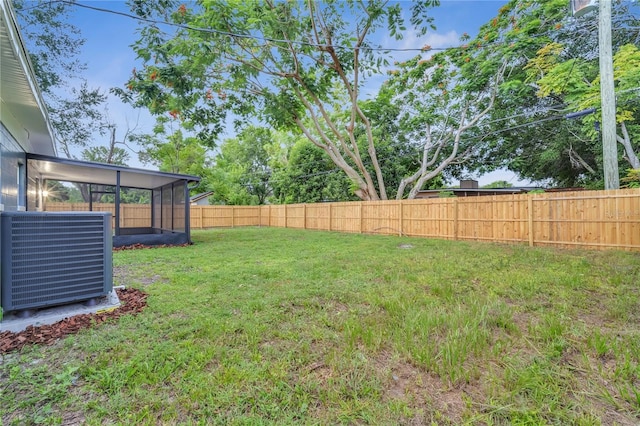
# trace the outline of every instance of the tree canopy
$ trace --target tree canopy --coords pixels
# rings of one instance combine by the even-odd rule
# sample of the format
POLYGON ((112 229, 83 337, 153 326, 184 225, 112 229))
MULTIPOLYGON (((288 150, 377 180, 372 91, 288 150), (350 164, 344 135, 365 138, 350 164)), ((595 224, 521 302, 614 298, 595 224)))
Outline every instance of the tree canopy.
MULTIPOLYGON (((474 166, 483 171, 502 166, 517 172, 522 178, 564 186, 602 186, 602 147, 595 124, 600 118, 597 11, 578 18, 568 16, 566 0, 534 1, 518 1, 512 0, 500 9, 496 17, 481 28, 479 34, 472 42, 483 44, 502 53, 514 65, 504 82, 496 106, 490 114, 492 126, 487 129, 491 139, 486 151, 474 166), (565 114, 595 107, 596 113, 577 120, 566 120, 565 114)), ((637 46, 640 39, 640 10, 632 2, 614 1, 612 18, 614 61, 618 115, 618 137, 622 161, 635 168, 639 149, 638 108, 637 96, 638 84, 637 46)))
MULTIPOLYGON (((480 173, 506 167, 522 178, 559 186, 602 186, 602 149, 596 126, 600 113, 597 31, 593 12, 579 19, 569 16, 566 0, 509 0, 473 38, 463 33, 460 46, 435 50, 428 46, 417 46, 415 58, 391 64, 392 50, 379 45, 383 35, 398 40, 407 35, 424 35, 433 28, 432 9, 440 4, 436 0, 405 3, 379 0, 341 1, 201 0, 184 4, 175 0, 130 0, 131 9, 140 19, 139 38, 132 46, 142 62, 116 94, 134 106, 147 108, 158 119, 155 133, 134 138, 142 146, 141 159, 164 170, 205 176, 202 189, 215 189, 214 201, 234 204, 361 199, 413 198, 420 189, 440 185, 443 179, 459 178, 472 171, 480 173), (370 82, 387 72, 387 79, 375 96, 362 97, 370 82), (596 113, 576 120, 566 120, 565 114, 593 107, 596 113), (216 149, 219 137, 232 123, 236 132, 216 149)), ((640 79, 640 12, 633 2, 613 1, 613 41, 620 162, 631 169, 640 169, 640 103, 637 96, 640 79)), ((73 96, 52 106, 62 136, 82 147, 92 130, 82 120, 101 122, 99 115, 93 116, 102 101, 101 94, 79 84, 73 96)), ((51 16, 35 14, 30 19, 50 24, 50 32, 37 30, 34 35, 49 43, 61 29, 54 24, 66 10, 59 3, 51 3, 51 16)), ((68 66, 52 63, 59 71, 41 77, 43 86, 53 93, 68 66)), ((71 62, 82 41, 77 35, 62 43, 71 62)), ((85 155, 115 158, 118 151, 106 147, 104 152, 86 146, 85 155)), ((37 61, 53 60, 43 48, 37 61)))
POLYGON ((86 64, 79 59, 85 40, 77 27, 70 22, 69 15, 71 5, 67 3, 38 0, 30 2, 23 0, 15 0, 13 3, 17 12, 22 31, 28 44, 28 51, 37 81, 48 109, 50 120, 55 131, 54 138, 58 149, 66 156, 70 158, 74 157, 73 151, 75 147, 85 148, 91 145, 93 133, 104 133, 105 118, 102 111, 107 96, 98 88, 90 88, 81 73, 86 69, 86 64))
POLYGON ((271 175, 271 169, 269 165, 269 146, 272 142, 272 132, 268 129, 251 126, 245 129, 234 138, 226 139, 220 147, 220 151, 215 158, 212 173, 211 188, 214 192, 213 201, 226 204, 265 204, 272 191, 272 187, 270 183, 271 175))
MULTIPOLYGON (((137 105, 146 106, 154 113, 179 117, 185 127, 197 130, 201 140, 210 141, 220 131, 223 118, 228 111, 239 117, 254 117, 277 129, 295 129, 323 151, 348 178, 359 197, 366 200, 386 199, 387 192, 370 119, 360 105, 360 89, 369 76, 380 73, 386 62, 385 52, 371 41, 373 34, 384 32, 399 40, 407 29, 401 4, 377 0, 362 2, 340 1, 313 2, 231 1, 200 1, 189 6, 169 1, 157 8, 153 1, 135 1, 135 11, 141 16, 163 16, 166 7, 173 11, 166 18, 175 25, 176 30, 168 35, 155 25, 144 24, 133 48, 145 62, 143 70, 134 70, 125 90, 119 92, 123 98, 137 105), (362 133, 365 143, 362 148, 358 142, 357 133, 362 133)), ((410 3, 409 30, 423 35, 432 26, 428 10, 439 3, 435 0, 422 0, 410 3)))

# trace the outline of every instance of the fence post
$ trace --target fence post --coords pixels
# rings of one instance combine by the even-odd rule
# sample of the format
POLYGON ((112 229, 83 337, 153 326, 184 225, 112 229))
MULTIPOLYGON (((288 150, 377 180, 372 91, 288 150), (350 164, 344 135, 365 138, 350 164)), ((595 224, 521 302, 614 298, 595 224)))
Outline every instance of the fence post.
POLYGON ((231 209, 231 227, 233 228, 235 225, 235 206, 232 206, 231 209))
POLYGON ((360 233, 363 233, 363 220, 364 222, 363 213, 364 209, 363 208, 364 202, 362 201, 360 201, 360 233))
POLYGON ((620 212, 619 203, 619 197, 617 194, 614 199, 614 206, 616 214, 615 227, 616 231, 616 235, 615 246, 618 247, 621 245, 621 231, 620 220, 616 220, 621 216, 619 216, 620 212))
POLYGON ((285 204, 284 207, 284 228, 288 228, 288 204, 285 204))
POLYGON ((401 237, 403 234, 403 204, 404 204, 402 200, 399 200, 399 236, 401 237))
POLYGON ((453 238, 454 240, 458 240, 458 229, 459 225, 458 214, 459 214, 458 209, 458 202, 457 198, 454 198, 453 201, 454 214, 453 233, 453 238))
POLYGON ((329 203, 329 231, 333 230, 332 229, 332 203, 329 203))
POLYGON ((529 195, 528 198, 528 218, 529 242, 529 246, 532 247, 534 246, 534 239, 533 218, 533 195, 529 195))
POLYGON ((303 229, 307 229, 307 203, 303 204, 303 229))

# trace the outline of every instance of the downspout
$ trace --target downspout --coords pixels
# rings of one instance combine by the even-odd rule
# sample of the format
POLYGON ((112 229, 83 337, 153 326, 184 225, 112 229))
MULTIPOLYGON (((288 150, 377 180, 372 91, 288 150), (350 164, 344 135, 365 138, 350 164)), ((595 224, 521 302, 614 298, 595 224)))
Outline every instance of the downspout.
POLYGON ((187 191, 189 191, 193 190, 199 187, 201 183, 201 181, 197 181, 195 185, 191 187, 186 188, 189 190, 187 191))
MULTIPOLYGON (((20 179, 24 179, 24 182, 18 182, 18 188, 22 188, 18 192, 22 194, 22 211, 26 211, 28 204, 28 170, 26 156, 25 157, 24 163, 19 163, 19 169, 24 170, 20 175, 20 179)), ((20 203, 20 199, 18 202, 18 211, 20 211, 20 203)))

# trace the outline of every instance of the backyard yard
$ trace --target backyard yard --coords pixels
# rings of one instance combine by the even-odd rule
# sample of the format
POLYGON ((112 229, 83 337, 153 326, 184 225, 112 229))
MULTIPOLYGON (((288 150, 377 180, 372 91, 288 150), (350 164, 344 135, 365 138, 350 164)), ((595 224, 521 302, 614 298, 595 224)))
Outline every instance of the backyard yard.
POLYGON ((286 229, 246 227, 193 232, 194 246, 114 252, 114 283, 148 292, 147 308, 139 314, 89 328, 49 346, 29 346, 0 358, 0 424, 319 424, 534 424, 631 425, 640 423, 640 253, 612 251, 575 251, 507 245, 286 229))

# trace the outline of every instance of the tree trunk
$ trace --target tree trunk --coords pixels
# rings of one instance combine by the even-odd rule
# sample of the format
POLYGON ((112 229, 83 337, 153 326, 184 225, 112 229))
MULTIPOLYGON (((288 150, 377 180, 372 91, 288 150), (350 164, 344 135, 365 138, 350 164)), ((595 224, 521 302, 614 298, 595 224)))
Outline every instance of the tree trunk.
POLYGON ((633 149, 628 131, 624 122, 620 123, 623 136, 616 135, 617 141, 623 145, 626 154, 626 158, 630 165, 632 169, 640 169, 640 161, 633 149))

